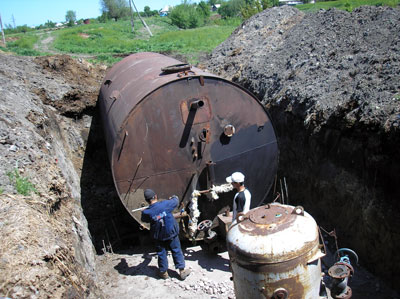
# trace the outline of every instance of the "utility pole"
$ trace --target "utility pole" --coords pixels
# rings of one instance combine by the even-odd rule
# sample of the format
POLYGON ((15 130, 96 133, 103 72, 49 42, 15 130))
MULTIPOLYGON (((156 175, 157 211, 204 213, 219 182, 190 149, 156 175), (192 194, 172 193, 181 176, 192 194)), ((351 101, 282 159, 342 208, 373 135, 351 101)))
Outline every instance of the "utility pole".
POLYGON ((15 19, 13 15, 12 14, 12 19, 14 27, 13 26, 14 30, 16 28, 15 19))
POLYGON ((152 35, 153 37, 152 33, 149 28, 145 22, 141 17, 139 13, 133 0, 129 0, 133 2, 132 3, 142 23, 145 27, 149 33, 151 37, 152 35))
POLYGON ((6 46, 6 44, 4 32, 2 21, 1 16, 0 14, 0 23, 2 35, 2 39, 3 39, 4 46, 6 46))
POLYGON ((130 9, 131 19, 131 23, 132 33, 134 33, 134 22, 133 15, 134 13, 132 9, 131 1, 129 0, 130 9))

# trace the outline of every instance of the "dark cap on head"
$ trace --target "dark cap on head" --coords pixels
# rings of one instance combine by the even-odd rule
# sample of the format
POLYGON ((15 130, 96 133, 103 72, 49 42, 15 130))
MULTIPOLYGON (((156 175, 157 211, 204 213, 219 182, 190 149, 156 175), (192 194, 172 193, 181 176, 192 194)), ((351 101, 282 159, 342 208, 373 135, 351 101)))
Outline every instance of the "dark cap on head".
POLYGON ((150 201, 152 198, 153 200, 156 194, 152 189, 146 189, 144 192, 144 196, 146 201, 150 201))

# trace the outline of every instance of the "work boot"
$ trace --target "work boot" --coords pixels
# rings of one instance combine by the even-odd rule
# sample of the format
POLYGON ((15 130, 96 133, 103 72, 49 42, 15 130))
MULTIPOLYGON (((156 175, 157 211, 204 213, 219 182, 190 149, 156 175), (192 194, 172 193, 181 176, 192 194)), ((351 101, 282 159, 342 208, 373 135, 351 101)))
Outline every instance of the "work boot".
POLYGON ((185 280, 190 274, 190 272, 191 274, 190 269, 179 269, 180 275, 181 280, 185 280))
POLYGON ((159 271, 158 274, 159 277, 163 279, 168 279, 169 277, 168 272, 167 271, 163 272, 159 271))

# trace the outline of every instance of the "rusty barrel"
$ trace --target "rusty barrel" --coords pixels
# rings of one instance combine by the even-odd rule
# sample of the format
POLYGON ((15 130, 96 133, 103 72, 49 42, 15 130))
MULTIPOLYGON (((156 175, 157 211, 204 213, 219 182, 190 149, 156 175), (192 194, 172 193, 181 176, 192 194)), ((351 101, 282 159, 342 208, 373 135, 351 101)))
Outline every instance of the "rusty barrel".
POLYGON ((318 227, 314 219, 300 207, 296 207, 273 203, 250 210, 246 215, 239 218, 236 224, 231 226, 227 235, 228 250, 231 263, 236 298, 296 298, 319 298, 319 294, 321 279, 321 265, 320 258, 325 255, 320 244, 318 227))
MULTIPOLYGON (((225 183, 225 178, 235 171, 242 171, 246 176, 246 186, 251 190, 253 197, 252 207, 260 204, 270 189, 277 169, 278 159, 278 146, 273 126, 265 109, 253 95, 241 87, 229 81, 161 54, 153 53, 138 53, 127 57, 113 66, 106 76, 102 84, 99 96, 99 103, 114 183, 122 203, 135 219, 140 222, 140 211, 131 211, 147 205, 143 197, 143 189, 153 188, 160 198, 167 198, 172 195, 178 195, 180 199, 180 209, 187 209, 193 189, 204 190, 216 185, 225 183)), ((216 215, 231 205, 234 192, 222 195, 219 200, 210 200, 205 193, 199 200, 200 219, 214 219, 216 215)))

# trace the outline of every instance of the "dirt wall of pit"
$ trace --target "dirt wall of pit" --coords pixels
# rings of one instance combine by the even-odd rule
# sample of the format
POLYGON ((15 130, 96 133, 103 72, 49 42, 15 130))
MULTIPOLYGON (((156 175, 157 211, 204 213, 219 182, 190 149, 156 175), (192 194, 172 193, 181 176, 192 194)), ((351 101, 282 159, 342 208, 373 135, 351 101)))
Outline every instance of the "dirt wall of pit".
POLYGON ((338 236, 339 247, 350 247, 358 253, 364 266, 384 278, 398 288, 400 258, 396 251, 400 248, 400 235, 398 229, 400 222, 400 150, 400 10, 386 7, 361 7, 350 13, 334 9, 305 14, 292 7, 280 7, 264 11, 246 21, 223 43, 214 50, 205 66, 210 71, 241 84, 255 94, 267 107, 276 128, 280 150, 279 178, 287 177, 290 204, 301 205, 314 216, 320 225, 329 231, 335 228, 338 236))
POLYGON ((87 222, 81 206, 81 173, 86 144, 91 122, 91 111, 95 108, 100 82, 104 74, 104 69, 95 67, 81 60, 74 60, 67 56, 28 58, 9 55, 0 52, 0 86, 1 90, 0 103, 0 231, 2 238, 0 245, 0 296, 15 298, 102 298, 102 292, 96 287, 95 252, 87 222), (32 188, 25 195, 21 195, 20 187, 29 184, 32 188))

